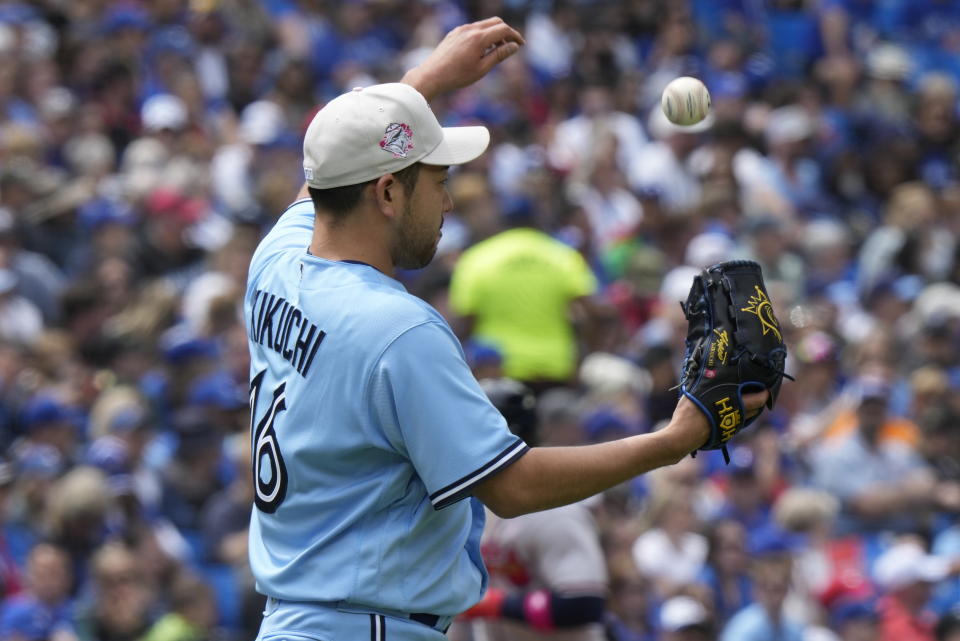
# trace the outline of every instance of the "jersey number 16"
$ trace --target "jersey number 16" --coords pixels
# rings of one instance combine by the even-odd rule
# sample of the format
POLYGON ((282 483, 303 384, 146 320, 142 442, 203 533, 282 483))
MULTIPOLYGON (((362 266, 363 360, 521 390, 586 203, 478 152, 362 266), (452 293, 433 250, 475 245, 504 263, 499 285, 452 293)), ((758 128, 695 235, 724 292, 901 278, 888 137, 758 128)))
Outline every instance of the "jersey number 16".
POLYGON ((288 483, 287 472, 277 439, 274 424, 278 415, 286 409, 285 400, 285 382, 274 388, 272 401, 268 410, 255 426, 259 396, 266 369, 255 376, 251 382, 250 389, 252 455, 256 507, 263 512, 274 513, 284 500, 288 483))

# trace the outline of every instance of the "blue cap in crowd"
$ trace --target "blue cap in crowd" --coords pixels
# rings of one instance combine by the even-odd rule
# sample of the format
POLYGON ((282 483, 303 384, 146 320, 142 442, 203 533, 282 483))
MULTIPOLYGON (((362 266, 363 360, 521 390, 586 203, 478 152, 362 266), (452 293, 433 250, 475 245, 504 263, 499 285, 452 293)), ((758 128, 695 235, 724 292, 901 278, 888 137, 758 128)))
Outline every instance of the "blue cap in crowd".
POLYGON ((174 327, 167 331, 161 336, 160 345, 164 358, 172 365, 182 365, 196 358, 214 358, 218 353, 216 341, 197 335, 188 328, 182 325, 174 327))
POLYGON ((22 410, 21 421, 25 430, 30 430, 40 426, 44 426, 57 423, 69 423, 76 426, 77 418, 74 410, 54 397, 46 394, 41 394, 28 401, 22 410))
POLYGON ((790 556, 802 549, 805 543, 805 537, 787 531, 775 524, 769 524, 749 532, 748 538, 748 548, 750 555, 754 558, 761 558, 790 556))
POLYGON ((205 412, 199 408, 189 407, 180 410, 175 414, 172 423, 172 427, 177 439, 177 456, 184 458, 192 458, 198 456, 206 456, 211 448, 218 447, 222 440, 222 435, 210 421, 205 412))
POLYGON ((101 24, 101 28, 105 34, 112 34, 123 29, 138 29, 146 32, 151 26, 151 22, 147 13, 139 7, 127 4, 122 4, 112 8, 106 12, 101 24))
POLYGON ((527 197, 514 195, 504 197, 501 202, 501 210, 503 217, 507 220, 517 223, 533 219, 535 212, 533 201, 527 197))
POLYGON ((193 39, 189 32, 183 27, 177 26, 175 27, 170 27, 157 31, 153 34, 148 45, 148 54, 152 57, 163 54, 171 53, 186 58, 192 56, 195 48, 193 39))
POLYGON ((64 465, 64 460, 56 449, 48 445, 35 444, 28 447, 18 453, 16 460, 16 466, 18 478, 54 479, 62 472, 64 465))
POLYGON ((118 433, 127 433, 132 432, 138 429, 149 427, 148 416, 146 411, 138 405, 132 404, 121 408, 115 412, 108 422, 108 426, 111 432, 118 433))
POLYGON ((37 10, 29 5, 17 2, 0 4, 0 23, 5 23, 18 25, 22 25, 32 21, 38 18, 39 14, 37 10))
POLYGON ((114 200, 100 197, 91 200, 80 207, 77 212, 79 222, 82 228, 90 232, 94 232, 109 224, 128 226, 135 222, 132 212, 129 208, 114 200))
POLYGON ((471 367, 475 367, 485 365, 494 365, 502 362, 502 354, 496 347, 488 343, 474 339, 470 339, 464 345, 464 349, 467 361, 471 367))
POLYGON ((87 454, 87 463, 102 470, 108 475, 123 474, 129 472, 129 458, 128 449, 125 443, 117 438, 98 438, 91 446, 87 454))
POLYGON ((608 440, 612 438, 620 438, 637 433, 636 427, 616 412, 608 408, 601 407, 590 413, 583 420, 582 426, 586 434, 591 441, 608 440))
POLYGON ((731 477, 741 478, 751 478, 755 476, 755 455, 751 448, 743 446, 738 446, 730 450, 730 462, 726 469, 731 477))
POLYGON ((189 392, 188 400, 191 405, 212 406, 226 410, 234 410, 246 408, 249 402, 245 387, 239 384, 226 372, 221 370, 200 379, 194 383, 189 392))
POLYGON ((838 630, 851 621, 864 619, 877 620, 879 615, 877 607, 876 600, 869 599, 847 599, 841 600, 838 604, 831 608, 830 615, 831 622, 833 627, 838 630))

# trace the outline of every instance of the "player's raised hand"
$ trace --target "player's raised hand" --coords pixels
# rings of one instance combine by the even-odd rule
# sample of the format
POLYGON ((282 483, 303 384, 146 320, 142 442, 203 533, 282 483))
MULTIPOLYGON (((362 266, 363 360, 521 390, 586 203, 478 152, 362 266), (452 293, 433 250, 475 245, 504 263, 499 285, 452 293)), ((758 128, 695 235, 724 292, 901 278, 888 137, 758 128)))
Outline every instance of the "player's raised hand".
POLYGON ((402 81, 413 86, 425 96, 428 101, 444 93, 468 86, 481 78, 500 62, 518 52, 524 41, 520 34, 498 17, 459 26, 448 33, 424 62, 405 74, 402 81))

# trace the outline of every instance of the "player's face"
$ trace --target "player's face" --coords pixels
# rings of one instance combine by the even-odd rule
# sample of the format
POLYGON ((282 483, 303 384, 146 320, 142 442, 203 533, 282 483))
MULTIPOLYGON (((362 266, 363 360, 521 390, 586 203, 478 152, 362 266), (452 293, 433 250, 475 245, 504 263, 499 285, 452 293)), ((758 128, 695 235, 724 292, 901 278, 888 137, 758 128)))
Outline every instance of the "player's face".
POLYGON ((407 195, 402 213, 395 226, 394 240, 391 252, 394 265, 402 269, 419 269, 429 264, 436 252, 440 237, 444 214, 452 210, 452 200, 447 189, 447 167, 422 165, 415 188, 407 195))

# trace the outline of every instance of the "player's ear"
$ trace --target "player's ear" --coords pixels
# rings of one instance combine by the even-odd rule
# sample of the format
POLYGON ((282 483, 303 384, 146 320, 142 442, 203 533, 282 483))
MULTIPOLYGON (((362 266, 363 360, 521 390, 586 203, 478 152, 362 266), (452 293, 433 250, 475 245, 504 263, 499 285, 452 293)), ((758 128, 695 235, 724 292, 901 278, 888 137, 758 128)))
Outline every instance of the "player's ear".
POLYGON ((374 197, 377 205, 377 209, 385 216, 389 218, 394 218, 402 211, 399 200, 404 197, 404 192, 401 183, 395 178, 393 174, 385 174, 378 179, 374 185, 374 197))

